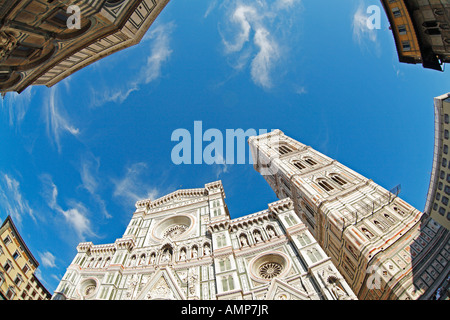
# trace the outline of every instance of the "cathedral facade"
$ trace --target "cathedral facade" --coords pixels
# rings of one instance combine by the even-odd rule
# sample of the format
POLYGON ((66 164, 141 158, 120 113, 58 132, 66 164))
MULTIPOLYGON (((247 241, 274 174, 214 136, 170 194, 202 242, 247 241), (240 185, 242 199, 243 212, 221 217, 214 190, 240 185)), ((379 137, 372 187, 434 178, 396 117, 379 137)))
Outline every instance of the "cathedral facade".
POLYGON ((428 216, 398 197, 398 189, 388 191, 371 180, 317 151, 287 136, 281 130, 275 130, 269 133, 249 138, 249 143, 254 161, 255 169, 260 172, 280 199, 287 198, 292 199, 295 212, 336 266, 359 299, 363 300, 398 299, 429 299, 445 281, 450 271, 450 232, 428 216))
POLYGON ((225 195, 221 181, 206 184, 204 188, 179 190, 153 201, 145 200, 136 203, 136 209, 123 236, 111 244, 95 245, 91 242, 80 243, 77 247, 77 253, 53 295, 53 299, 143 300, 151 299, 204 300, 226 299, 249 300, 263 299, 334 300, 353 300, 357 299, 350 287, 303 222, 296 216, 293 200, 285 199, 269 204, 267 209, 231 220, 225 201, 225 195))

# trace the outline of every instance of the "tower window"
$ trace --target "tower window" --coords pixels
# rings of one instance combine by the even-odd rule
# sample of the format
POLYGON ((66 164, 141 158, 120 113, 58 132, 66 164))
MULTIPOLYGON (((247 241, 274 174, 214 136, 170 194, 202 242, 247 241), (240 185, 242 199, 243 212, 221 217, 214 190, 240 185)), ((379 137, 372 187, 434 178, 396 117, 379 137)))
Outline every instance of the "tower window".
POLYGON ((306 162, 312 166, 316 165, 318 163, 316 162, 312 159, 311 158, 307 158, 306 160, 305 158, 305 162, 306 162))
POLYGON ((398 31, 400 35, 403 35, 407 33, 407 30, 405 25, 399 25, 398 27, 398 31))
POLYGON ((301 170, 307 168, 299 161, 295 161, 293 164, 299 169, 301 170))
POLYGON ((282 155, 292 152, 293 150, 289 147, 285 145, 282 145, 278 147, 278 152, 282 155))
POLYGON ((337 175, 335 175, 330 178, 341 186, 345 185, 347 182, 339 176, 337 175))
POLYGON ((399 17, 401 16, 401 12, 399 8, 397 7, 396 7, 392 9, 392 14, 393 12, 394 17, 399 17))
POLYGON ((326 191, 330 191, 334 189, 327 181, 322 181, 318 182, 319 185, 320 186, 326 191))

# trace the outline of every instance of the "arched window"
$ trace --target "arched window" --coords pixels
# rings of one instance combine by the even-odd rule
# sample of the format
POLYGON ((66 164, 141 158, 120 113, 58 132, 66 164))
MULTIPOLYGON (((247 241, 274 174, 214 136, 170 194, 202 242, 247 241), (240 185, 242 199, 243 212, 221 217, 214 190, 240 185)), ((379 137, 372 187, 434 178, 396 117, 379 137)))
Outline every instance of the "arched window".
POLYGON ((136 262, 136 255, 133 255, 130 260, 129 265, 131 267, 135 266, 136 262))
POLYGON ((393 207, 394 211, 396 211, 397 213, 401 213, 399 214, 403 215, 406 213, 404 211, 396 206, 393 207))
POLYGON ((231 262, 229 258, 227 257, 225 258, 220 260, 219 263, 219 267, 220 271, 225 271, 231 269, 231 262))
POLYGON ((373 221, 374 223, 379 229, 384 230, 385 230, 385 228, 379 221, 375 220, 373 221))
POLYGON ((100 257, 97 261, 96 266, 95 264, 95 268, 100 268, 102 264, 102 257, 100 257))
POLYGON ((327 181, 323 180, 318 182, 319 186, 321 186, 324 190, 328 192, 329 191, 330 191, 334 189, 327 181))
POLYGON ((226 240, 224 235, 222 234, 220 235, 218 235, 217 238, 217 246, 220 247, 224 246, 226 244, 226 240))
POLYGON ((395 220, 389 215, 385 213, 384 215, 386 219, 392 223, 395 223, 395 220))
POLYGON ((234 284, 233 277, 229 275, 230 276, 224 276, 222 279, 222 285, 223 291, 229 291, 234 289, 234 284))
POLYGON ((312 262, 313 263, 314 263, 322 259, 322 256, 319 251, 315 248, 308 250, 307 253, 308 256, 312 262))
POLYGON ((278 147, 278 153, 279 151, 280 155, 283 155, 289 153, 293 151, 293 147, 292 149, 290 146, 283 144, 278 147))
POLYGON ((296 222, 289 214, 287 216, 286 214, 285 220, 289 227, 290 226, 291 226, 297 223, 296 222))
POLYGON ((339 185, 342 186, 346 184, 347 182, 342 178, 338 175, 334 175, 330 178, 334 181, 339 185))
POLYGON ((145 261, 146 257, 144 253, 140 256, 139 265, 143 265, 145 261))
POLYGON ((298 236, 298 239, 302 247, 303 246, 304 246, 311 243, 311 241, 307 235, 306 234, 302 234, 298 236))
POLYGON ((307 168, 299 161, 297 160, 293 162, 293 165, 299 169, 301 170, 307 168))
POLYGON ((311 158, 307 158, 303 160, 309 164, 309 165, 313 166, 317 164, 318 163, 311 158))
POLYGON ((367 229, 365 228, 363 228, 361 229, 368 239, 374 238, 373 237, 374 235, 367 229))

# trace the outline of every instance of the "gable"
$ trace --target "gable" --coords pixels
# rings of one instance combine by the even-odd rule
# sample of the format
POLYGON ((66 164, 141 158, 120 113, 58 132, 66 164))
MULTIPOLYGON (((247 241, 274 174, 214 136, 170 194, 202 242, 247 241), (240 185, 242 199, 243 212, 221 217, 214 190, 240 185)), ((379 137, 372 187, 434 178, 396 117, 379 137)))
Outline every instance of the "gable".
POLYGON ((304 292, 275 277, 269 286, 265 299, 268 300, 311 300, 307 293, 304 292))
POLYGON ((178 285, 175 277, 169 269, 164 267, 154 274, 154 275, 148 282, 138 295, 136 299, 139 300, 186 300, 186 298, 180 287, 178 285))

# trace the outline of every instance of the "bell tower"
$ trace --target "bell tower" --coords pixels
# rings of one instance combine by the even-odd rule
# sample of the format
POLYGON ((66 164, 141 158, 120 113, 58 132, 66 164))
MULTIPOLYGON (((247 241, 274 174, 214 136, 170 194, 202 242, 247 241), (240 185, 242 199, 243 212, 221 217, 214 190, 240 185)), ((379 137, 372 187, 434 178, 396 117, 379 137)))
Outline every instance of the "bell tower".
POLYGON ((280 129, 269 133, 249 138, 255 169, 261 173, 280 199, 288 197, 293 200, 296 214, 306 225, 317 241, 345 278, 359 299, 416 299, 430 294, 438 284, 437 278, 449 274, 449 264, 443 260, 439 263, 440 255, 445 254, 450 258, 445 248, 449 243, 449 233, 428 217, 398 197, 399 187, 389 191, 367 178, 323 154, 287 136, 280 129), (436 271, 432 265, 436 265, 440 272, 436 271))

